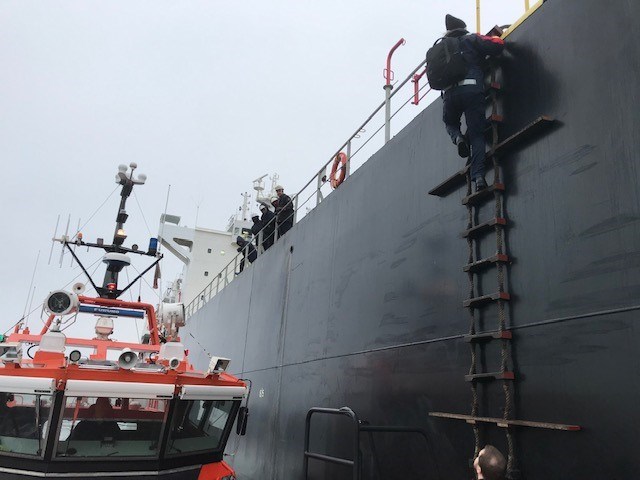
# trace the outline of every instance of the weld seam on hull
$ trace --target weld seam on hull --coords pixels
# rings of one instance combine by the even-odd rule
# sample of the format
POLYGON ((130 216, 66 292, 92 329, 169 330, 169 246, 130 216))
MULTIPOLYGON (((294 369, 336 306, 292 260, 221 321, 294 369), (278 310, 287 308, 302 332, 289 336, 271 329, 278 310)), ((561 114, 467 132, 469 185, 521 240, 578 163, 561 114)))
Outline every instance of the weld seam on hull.
MULTIPOLYGON (((382 347, 343 354, 321 357, 313 359, 270 367, 241 372, 242 374, 262 372, 278 368, 301 365, 315 362, 379 352, 395 349, 405 348, 458 339, 463 339, 467 334, 458 334, 444 337, 382 347)), ((510 327, 510 330, 516 330, 564 322, 578 319, 594 317, 627 312, 636 310, 640 310, 640 305, 593 312, 571 316, 561 317, 510 327)))

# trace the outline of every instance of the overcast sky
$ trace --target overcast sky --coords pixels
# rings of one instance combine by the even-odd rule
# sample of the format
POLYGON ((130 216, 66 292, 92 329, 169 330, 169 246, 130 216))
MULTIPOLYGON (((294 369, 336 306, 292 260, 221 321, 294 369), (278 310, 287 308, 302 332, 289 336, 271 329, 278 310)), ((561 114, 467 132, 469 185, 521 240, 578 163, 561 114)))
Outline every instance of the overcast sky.
MULTIPOLYGON (((193 226, 199 204, 198 226, 223 230, 257 176, 277 172, 288 193, 294 193, 307 182, 384 98, 382 72, 389 49, 403 36, 407 42, 393 57, 396 81, 404 78, 423 60, 426 49, 444 32, 444 15, 449 12, 466 20, 471 30, 475 29, 475 0, 322 0, 221 1, 207 0, 90 0, 64 1, 0 0, 0 155, 4 175, 0 196, 5 224, 1 247, 0 331, 4 331, 23 315, 38 252, 33 308, 37 308, 49 291, 61 288, 81 272, 69 266, 69 256, 61 270, 58 265, 60 246, 55 249, 51 265, 47 265, 57 215, 62 214, 60 233, 70 213, 72 231, 91 216, 115 188, 114 176, 120 163, 136 162, 149 179, 129 201, 128 244, 137 243, 146 248, 149 236, 155 236, 170 184, 169 213, 181 216, 185 225, 193 226)), ((515 21, 524 11, 524 0, 482 0, 482 30, 515 21)), ((115 193, 82 232, 88 241, 112 236, 119 197, 115 193)), ((407 106, 392 127, 392 135, 427 105, 407 106)), ((361 154, 355 167, 382 146, 383 138, 375 138, 361 154)), ((180 272, 180 266, 172 258, 162 271, 165 283, 180 272)), ((99 259, 99 253, 78 252, 88 265, 99 259)), ((33 329, 40 327, 39 308, 29 319, 33 329)), ((145 286, 142 297, 153 303, 153 293, 145 286)), ((100 267, 94 278, 100 283, 104 269, 100 267)), ((136 261, 136 268, 143 269, 145 262, 136 261)))

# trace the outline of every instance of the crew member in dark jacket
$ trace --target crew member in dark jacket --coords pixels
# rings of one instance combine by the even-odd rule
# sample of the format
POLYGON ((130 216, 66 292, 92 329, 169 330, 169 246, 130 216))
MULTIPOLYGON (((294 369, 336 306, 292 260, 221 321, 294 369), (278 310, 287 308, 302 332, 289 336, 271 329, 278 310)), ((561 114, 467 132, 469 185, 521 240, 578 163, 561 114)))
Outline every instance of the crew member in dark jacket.
POLYGON ((263 226, 262 222, 260 221, 260 217, 257 215, 253 215, 251 218, 253 222, 253 225, 252 225, 250 230, 252 235, 254 239, 255 246, 259 248, 259 233, 261 230, 263 226))
POLYGON ((262 214, 261 219, 261 224, 263 225, 262 236, 262 245, 265 251, 273 245, 276 225, 275 215, 268 207, 265 203, 260 203, 260 210, 262 214))
POLYGON ((294 214, 293 203, 290 197, 284 193, 284 189, 282 186, 278 185, 275 190, 278 197, 278 202, 276 207, 276 211, 278 226, 278 237, 282 236, 293 226, 294 214))
POLYGON ((498 37, 491 37, 475 34, 471 34, 467 31, 465 22, 450 15, 446 15, 445 22, 447 30, 446 36, 459 38, 461 43, 461 49, 468 66, 468 71, 465 79, 447 88, 443 93, 443 119, 448 133, 451 137, 453 143, 457 145, 460 156, 467 157, 471 154, 470 171, 471 177, 475 184, 476 192, 487 187, 484 175, 484 167, 486 148, 484 133, 487 125, 484 89, 484 80, 483 63, 487 56, 497 56, 503 51, 504 41, 498 37), (463 113, 467 124, 467 139, 462 134, 460 120, 463 113))
POLYGON ((242 236, 237 236, 236 242, 238 245, 237 251, 243 253, 243 257, 240 263, 239 273, 243 271, 245 264, 245 259, 252 263, 257 259, 257 251, 253 245, 245 240, 242 236))

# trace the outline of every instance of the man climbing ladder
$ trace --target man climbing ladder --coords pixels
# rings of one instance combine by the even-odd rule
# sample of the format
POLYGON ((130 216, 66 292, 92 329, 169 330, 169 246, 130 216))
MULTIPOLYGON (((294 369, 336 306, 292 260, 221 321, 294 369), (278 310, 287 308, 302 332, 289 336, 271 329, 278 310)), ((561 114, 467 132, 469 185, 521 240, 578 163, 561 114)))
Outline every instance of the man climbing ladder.
POLYGON ((447 30, 445 37, 439 39, 427 53, 427 76, 432 88, 443 91, 443 118, 447 131, 458 150, 459 155, 464 158, 471 156, 470 174, 477 192, 487 187, 484 177, 484 168, 486 147, 484 133, 486 126, 483 64, 487 56, 497 56, 503 51, 504 43, 502 38, 471 34, 467 31, 465 22, 450 15, 446 15, 445 22, 447 30), (466 137, 462 134, 460 120, 464 112, 468 132, 466 137))

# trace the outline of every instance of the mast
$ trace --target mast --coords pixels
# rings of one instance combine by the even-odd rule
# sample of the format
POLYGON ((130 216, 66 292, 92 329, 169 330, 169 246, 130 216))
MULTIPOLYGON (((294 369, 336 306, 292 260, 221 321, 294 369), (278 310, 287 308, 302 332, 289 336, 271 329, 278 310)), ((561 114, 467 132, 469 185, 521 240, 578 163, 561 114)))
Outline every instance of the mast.
POLYGON ((128 166, 120 164, 116 178, 116 183, 122 185, 121 199, 116 219, 116 226, 112 244, 105 244, 101 237, 95 243, 83 241, 82 233, 78 232, 74 240, 70 241, 68 235, 64 235, 60 238, 54 238, 54 241, 59 242, 66 248, 83 271, 101 298, 117 299, 162 259, 163 255, 158 252, 158 238, 151 238, 146 252, 139 249, 138 245, 134 244, 130 248, 122 246, 127 236, 123 227, 128 217, 126 210, 126 201, 132 192, 134 185, 143 185, 146 181, 146 175, 140 173, 135 179, 133 173, 138 164, 132 162, 129 166, 132 171, 127 175, 128 166), (84 246, 91 248, 99 248, 106 252, 102 260, 107 266, 102 286, 96 285, 91 276, 75 253, 73 247, 84 246), (118 288, 118 277, 123 268, 131 264, 130 254, 135 254, 154 257, 155 261, 124 288, 118 288))
POLYGON ((124 225, 128 218, 126 211, 126 203, 133 190, 134 185, 141 185, 145 183, 147 175, 141 174, 134 179, 134 172, 137 167, 137 163, 133 162, 129 166, 131 169, 127 176, 127 166, 123 164, 119 165, 116 177, 116 183, 122 185, 121 194, 121 199, 116 219, 116 225, 112 244, 110 248, 106 248, 107 252, 102 261, 107 265, 102 287, 102 291, 99 292, 101 297, 114 298, 118 297, 118 277, 123 268, 130 264, 130 258, 124 254, 129 250, 121 247, 127 237, 126 233, 124 229, 124 225))

